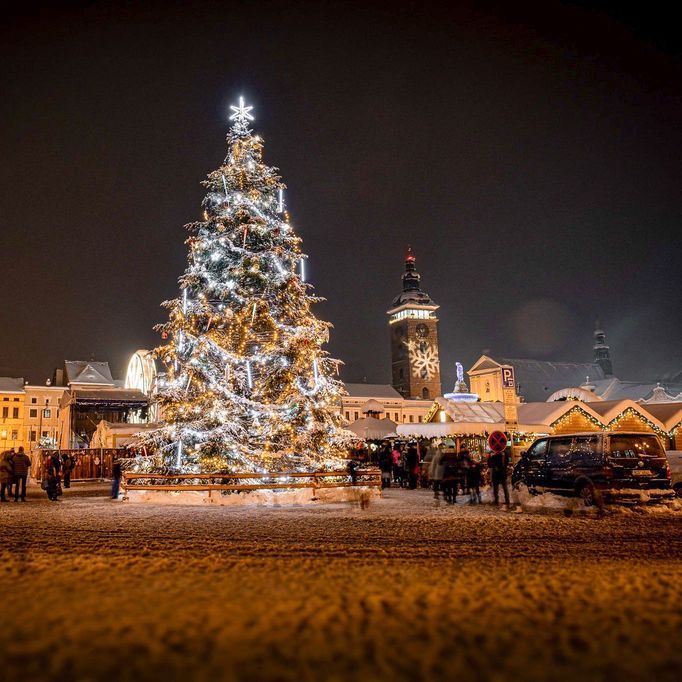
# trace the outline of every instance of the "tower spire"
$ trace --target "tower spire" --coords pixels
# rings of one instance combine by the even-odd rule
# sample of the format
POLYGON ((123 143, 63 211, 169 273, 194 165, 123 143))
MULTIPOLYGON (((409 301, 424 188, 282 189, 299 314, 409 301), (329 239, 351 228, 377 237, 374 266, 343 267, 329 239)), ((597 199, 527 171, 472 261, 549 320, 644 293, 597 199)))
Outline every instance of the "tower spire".
POLYGON ((604 331, 601 327, 599 318, 595 323, 593 353, 594 351, 594 363, 600 366, 605 376, 611 376, 613 372, 609 346, 606 342, 606 336, 604 331))

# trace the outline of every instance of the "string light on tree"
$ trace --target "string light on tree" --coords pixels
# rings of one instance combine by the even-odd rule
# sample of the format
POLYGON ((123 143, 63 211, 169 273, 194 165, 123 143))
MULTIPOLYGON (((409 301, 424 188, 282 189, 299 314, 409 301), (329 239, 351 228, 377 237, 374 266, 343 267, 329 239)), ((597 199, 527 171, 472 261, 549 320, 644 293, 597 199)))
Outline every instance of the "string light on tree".
POLYGON ((321 347, 328 341, 330 325, 314 317, 310 306, 321 299, 311 294, 309 285, 303 286, 305 272, 301 241, 289 224, 289 216, 284 207, 284 185, 276 169, 262 162, 263 140, 249 129, 253 109, 240 97, 238 106, 231 106, 227 156, 222 166, 206 176, 203 220, 188 225, 188 267, 179 279, 180 296, 163 304, 169 310, 169 321, 157 327, 169 342, 156 350, 167 366, 167 381, 158 395, 165 421, 158 429, 143 434, 140 444, 161 454, 162 464, 167 469, 190 472, 227 471, 307 470, 338 465, 348 443, 338 416, 330 407, 338 403, 344 388, 334 376, 338 365, 321 347))

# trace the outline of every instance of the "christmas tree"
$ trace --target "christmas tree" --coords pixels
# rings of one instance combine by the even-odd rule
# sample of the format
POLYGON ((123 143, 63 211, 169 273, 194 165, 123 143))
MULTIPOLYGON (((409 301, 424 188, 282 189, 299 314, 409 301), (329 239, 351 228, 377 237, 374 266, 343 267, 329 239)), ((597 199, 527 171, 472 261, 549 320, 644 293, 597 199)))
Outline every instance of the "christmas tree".
POLYGON ((229 152, 222 166, 206 176, 203 221, 188 224, 188 267, 179 279, 180 297, 162 304, 169 309, 169 321, 157 327, 170 342, 155 351, 167 367, 166 378, 158 390, 163 424, 142 437, 142 443, 161 455, 164 468, 189 472, 239 472, 308 470, 338 465, 348 443, 335 409, 344 388, 334 377, 339 364, 320 347, 328 341, 330 324, 316 319, 310 307, 321 299, 313 295, 304 277, 306 256, 300 251, 301 240, 293 231, 284 203, 284 185, 276 169, 262 163, 263 140, 249 129, 252 108, 241 97, 239 106, 232 106, 231 125, 227 138, 229 152))

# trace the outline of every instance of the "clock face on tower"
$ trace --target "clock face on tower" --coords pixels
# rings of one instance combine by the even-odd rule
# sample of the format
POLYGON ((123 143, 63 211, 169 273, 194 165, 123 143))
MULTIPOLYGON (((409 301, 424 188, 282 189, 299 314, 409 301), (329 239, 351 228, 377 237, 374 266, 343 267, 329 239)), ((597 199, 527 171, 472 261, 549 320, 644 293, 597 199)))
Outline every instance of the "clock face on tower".
POLYGON ((428 337, 430 331, 427 325, 423 323, 421 323, 416 326, 416 333, 419 338, 424 338, 428 337))

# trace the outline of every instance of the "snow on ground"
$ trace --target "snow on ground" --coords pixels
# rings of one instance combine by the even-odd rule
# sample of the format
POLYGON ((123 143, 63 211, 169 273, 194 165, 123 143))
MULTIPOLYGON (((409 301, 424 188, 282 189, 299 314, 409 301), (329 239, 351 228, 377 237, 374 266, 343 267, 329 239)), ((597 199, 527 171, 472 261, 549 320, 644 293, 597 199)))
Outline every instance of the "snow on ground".
POLYGON ((4 680, 413 680, 418 679, 523 680, 678 680, 680 660, 678 640, 682 630, 682 537, 679 513, 644 515, 635 512, 609 513, 603 519, 582 515, 511 513, 491 506, 448 505, 428 491, 392 490, 366 510, 350 505, 269 508, 187 507, 120 504, 104 498, 104 487, 76 486, 58 503, 49 503, 35 487, 27 504, 0 504, 4 620, 0 636, 4 680))

